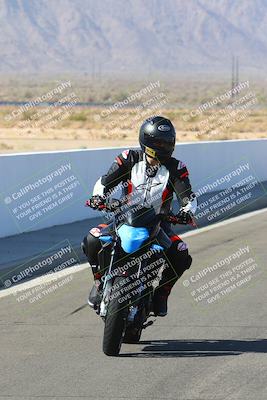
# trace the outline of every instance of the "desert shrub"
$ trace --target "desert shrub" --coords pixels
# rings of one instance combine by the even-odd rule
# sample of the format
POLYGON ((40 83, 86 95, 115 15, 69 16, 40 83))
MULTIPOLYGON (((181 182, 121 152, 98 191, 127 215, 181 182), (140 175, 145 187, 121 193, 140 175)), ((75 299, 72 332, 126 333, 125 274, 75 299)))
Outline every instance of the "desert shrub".
POLYGON ((72 113, 69 118, 69 120, 74 121, 83 121, 83 122, 87 120, 87 116, 82 112, 78 113, 72 113))

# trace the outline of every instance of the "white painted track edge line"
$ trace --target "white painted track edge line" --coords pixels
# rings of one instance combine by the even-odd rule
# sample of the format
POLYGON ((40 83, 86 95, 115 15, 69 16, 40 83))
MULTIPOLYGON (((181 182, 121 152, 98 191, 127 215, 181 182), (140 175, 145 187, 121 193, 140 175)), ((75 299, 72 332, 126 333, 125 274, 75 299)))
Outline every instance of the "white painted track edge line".
POLYGON ((228 219, 205 227, 196 229, 193 231, 187 232, 181 235, 183 238, 192 236, 206 232, 210 230, 216 229, 220 227, 225 226, 232 223, 238 222, 242 220, 245 220, 249 218, 265 212, 267 212, 267 208, 265 208, 258 210, 254 211, 234 217, 228 219))
POLYGON ((37 277, 29 281, 14 286, 7 289, 4 289, 0 291, 0 299, 15 293, 19 293, 40 285, 51 282, 83 270, 89 267, 87 263, 83 263, 83 264, 76 265, 67 269, 50 274, 37 277))

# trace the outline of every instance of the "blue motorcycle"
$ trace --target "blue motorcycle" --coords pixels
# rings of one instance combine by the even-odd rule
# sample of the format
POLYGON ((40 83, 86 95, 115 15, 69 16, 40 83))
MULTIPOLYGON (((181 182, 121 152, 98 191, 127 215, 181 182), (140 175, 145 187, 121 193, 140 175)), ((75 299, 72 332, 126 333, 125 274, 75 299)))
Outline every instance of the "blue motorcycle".
POLYGON ((160 281, 163 270, 168 267, 164 255, 164 250, 171 246, 171 241, 161 227, 162 219, 174 224, 180 221, 173 215, 157 215, 152 207, 145 207, 141 205, 128 206, 126 211, 121 211, 121 203, 116 200, 105 206, 105 210, 113 213, 112 222, 101 231, 100 238, 102 247, 98 254, 100 269, 102 273, 101 284, 99 288, 99 302, 96 307, 96 311, 104 321, 103 352, 109 356, 118 356, 122 343, 137 343, 140 339, 142 330, 153 324, 154 321, 148 321, 149 317, 153 315, 153 294, 160 281))

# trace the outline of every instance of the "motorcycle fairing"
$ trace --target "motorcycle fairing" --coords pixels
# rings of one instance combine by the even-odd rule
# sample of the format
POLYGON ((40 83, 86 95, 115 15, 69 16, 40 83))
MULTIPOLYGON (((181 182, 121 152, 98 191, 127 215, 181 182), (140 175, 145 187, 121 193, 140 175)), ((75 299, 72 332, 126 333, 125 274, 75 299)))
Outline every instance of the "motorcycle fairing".
POLYGON ((149 237, 149 231, 147 228, 143 227, 135 227, 124 224, 119 227, 118 232, 119 236, 121 240, 121 246, 126 253, 132 253, 138 250, 142 245, 149 237))
POLYGON ((111 243, 113 240, 112 236, 108 235, 104 235, 99 237, 100 241, 106 243, 106 242, 111 243))

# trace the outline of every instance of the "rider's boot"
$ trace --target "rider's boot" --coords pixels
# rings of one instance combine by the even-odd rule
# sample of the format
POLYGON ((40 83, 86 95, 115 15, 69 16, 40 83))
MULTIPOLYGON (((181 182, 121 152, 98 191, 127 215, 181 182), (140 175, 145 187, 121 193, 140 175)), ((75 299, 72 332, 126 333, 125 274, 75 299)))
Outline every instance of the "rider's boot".
POLYGON ((174 260, 172 268, 170 267, 164 269, 161 280, 158 287, 155 289, 153 299, 153 308, 154 314, 163 317, 167 315, 168 308, 167 305, 168 298, 173 287, 177 281, 190 266, 192 262, 192 257, 188 254, 188 250, 183 251, 179 251, 178 253, 174 252, 174 260))
POLYGON ((167 315, 168 310, 168 306, 167 304, 169 295, 174 284, 175 283, 170 283, 172 284, 166 284, 159 287, 155 289, 153 299, 153 311, 155 316, 158 316, 163 317, 167 315))
POLYGON ((94 280, 94 283, 89 293, 88 299, 87 301, 90 307, 97 309, 98 304, 100 303, 101 299, 99 292, 101 288, 102 281, 101 280, 101 275, 99 272, 99 267, 96 263, 96 257, 94 257, 94 256, 97 251, 94 251, 92 255, 90 251, 89 253, 89 249, 94 249, 94 247, 95 241, 93 236, 88 235, 88 237, 85 237, 83 241, 81 243, 81 248, 83 252, 86 256, 88 260, 93 276, 94 280), (89 238, 90 239, 90 243, 88 245, 88 243, 89 238))
POLYGON ((101 294, 100 294, 102 287, 102 283, 101 279, 102 275, 99 273, 94 273, 94 283, 89 293, 88 300, 88 302, 87 300, 89 306, 94 309, 97 309, 97 306, 100 304, 101 300, 101 294))

